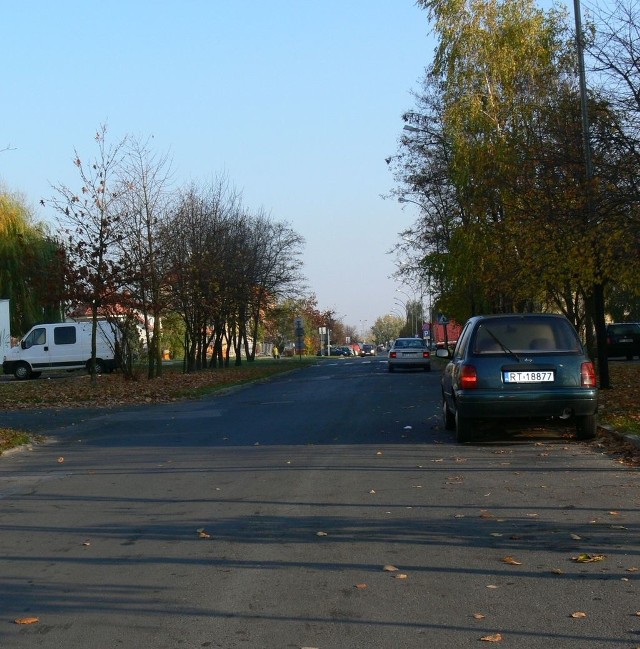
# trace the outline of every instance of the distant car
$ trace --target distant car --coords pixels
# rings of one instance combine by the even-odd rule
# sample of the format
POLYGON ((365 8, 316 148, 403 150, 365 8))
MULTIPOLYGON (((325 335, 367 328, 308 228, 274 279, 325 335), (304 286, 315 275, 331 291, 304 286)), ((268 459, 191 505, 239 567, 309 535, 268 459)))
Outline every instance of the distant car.
POLYGON ((364 343, 361 347, 360 355, 361 357, 368 356, 372 356, 376 355, 376 349, 374 345, 364 343))
POLYGON ((607 356, 612 357, 625 356, 628 360, 632 360, 634 356, 640 356, 640 323, 613 323, 606 326, 607 342, 607 356))
POLYGON ((399 368, 419 368, 427 371, 431 371, 430 353, 424 340, 419 338, 397 338, 392 345, 388 353, 388 371, 393 372, 399 368))
POLYGON ((553 314, 513 314, 473 317, 466 323, 453 354, 445 349, 436 351, 438 356, 451 357, 442 376, 442 409, 445 428, 455 429, 458 442, 468 442, 477 431, 477 421, 502 419, 534 420, 558 418, 574 422, 578 439, 590 439, 596 435, 597 388, 594 364, 587 355, 574 328, 564 316, 553 314))

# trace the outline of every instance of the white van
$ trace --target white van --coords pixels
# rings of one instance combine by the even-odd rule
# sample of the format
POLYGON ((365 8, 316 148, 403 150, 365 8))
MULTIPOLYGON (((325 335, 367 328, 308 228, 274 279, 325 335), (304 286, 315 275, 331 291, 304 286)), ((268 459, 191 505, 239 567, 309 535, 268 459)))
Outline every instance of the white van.
MULTIPOLYGON (((19 344, 9 349, 5 354, 2 367, 5 374, 13 374, 18 379, 37 378, 44 371, 85 369, 90 372, 91 350, 91 322, 66 322, 36 325, 26 334, 19 344)), ((96 373, 111 372, 116 366, 116 327, 101 319, 98 323, 96 343, 96 373)))

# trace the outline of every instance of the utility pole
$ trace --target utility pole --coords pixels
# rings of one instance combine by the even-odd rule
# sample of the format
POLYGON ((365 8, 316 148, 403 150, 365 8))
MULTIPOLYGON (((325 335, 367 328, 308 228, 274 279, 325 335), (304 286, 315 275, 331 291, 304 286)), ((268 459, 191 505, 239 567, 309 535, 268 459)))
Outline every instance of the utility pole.
MULTIPOLYGON (((590 131, 584 58, 584 36, 582 28, 580 0, 574 0, 574 9, 579 76, 579 81, 581 104, 583 141, 585 165, 587 194, 587 208, 589 220, 593 224, 594 211, 592 191, 593 183, 593 166, 591 154, 590 131)), ((606 335, 604 289, 603 279, 599 277, 592 286, 593 314, 596 333, 596 342, 599 380, 601 388, 610 388, 610 381, 608 359, 606 349, 606 335)), ((599 254, 597 242, 593 242, 594 257, 599 268, 599 254)))

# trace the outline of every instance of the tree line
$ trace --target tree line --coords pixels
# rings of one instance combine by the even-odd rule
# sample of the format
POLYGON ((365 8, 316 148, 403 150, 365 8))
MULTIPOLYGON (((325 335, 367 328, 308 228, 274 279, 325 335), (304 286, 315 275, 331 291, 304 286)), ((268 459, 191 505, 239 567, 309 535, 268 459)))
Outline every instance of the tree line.
POLYGON ((554 310, 564 313, 583 332, 592 351, 598 322, 598 294, 603 295, 607 312, 612 318, 640 320, 640 185, 640 49, 638 35, 638 8, 636 0, 617 0, 609 12, 593 10, 584 38, 590 68, 587 103, 590 123, 589 137, 593 174, 589 179, 585 169, 575 36, 568 13, 562 9, 542 10, 531 0, 417 0, 430 19, 439 46, 415 96, 415 107, 403 116, 404 128, 397 153, 388 159, 397 184, 391 195, 420 209, 416 223, 401 234, 396 250, 399 260, 398 277, 419 283, 433 295, 436 308, 461 322, 476 313, 554 310))
POLYGON ((174 188, 170 159, 153 151, 147 142, 128 136, 112 144, 104 124, 95 134, 95 154, 85 159, 75 150, 73 162, 77 171, 77 183, 53 185, 53 196, 40 202, 55 212, 59 229, 53 234, 32 223, 22 201, 6 193, 0 195, 0 223, 6 231, 0 239, 7 251, 0 251, 0 293, 12 299, 12 333, 23 333, 36 321, 58 320, 70 312, 90 317, 94 324, 92 344, 95 359, 96 325, 98 317, 114 318, 125 333, 120 350, 124 372, 131 373, 141 335, 148 358, 148 378, 159 376, 162 370, 162 323, 165 318, 180 320, 185 372, 228 365, 233 355, 235 364, 254 359, 261 330, 285 297, 298 296, 303 292, 302 255, 304 240, 288 223, 276 220, 263 210, 250 210, 243 204, 241 195, 224 176, 209 182, 174 188))

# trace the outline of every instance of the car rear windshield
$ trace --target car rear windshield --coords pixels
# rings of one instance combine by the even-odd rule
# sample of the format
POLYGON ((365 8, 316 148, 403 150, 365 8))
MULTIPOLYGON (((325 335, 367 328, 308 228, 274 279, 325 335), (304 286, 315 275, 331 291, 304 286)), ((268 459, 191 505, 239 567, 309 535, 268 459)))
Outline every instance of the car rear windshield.
POLYGON ((474 353, 482 354, 491 353, 577 352, 581 349, 580 343, 574 329, 567 320, 559 318, 529 317, 520 319, 512 318, 497 318, 480 323, 476 331, 474 343, 474 353))
POLYGON ((640 333, 640 325, 636 323, 626 323, 624 324, 615 324, 609 325, 609 332, 616 335, 631 335, 640 333))
POLYGON ((394 346, 397 348, 421 348, 425 346, 422 339, 417 338, 415 339, 397 339, 394 346))

